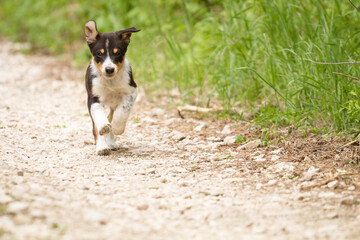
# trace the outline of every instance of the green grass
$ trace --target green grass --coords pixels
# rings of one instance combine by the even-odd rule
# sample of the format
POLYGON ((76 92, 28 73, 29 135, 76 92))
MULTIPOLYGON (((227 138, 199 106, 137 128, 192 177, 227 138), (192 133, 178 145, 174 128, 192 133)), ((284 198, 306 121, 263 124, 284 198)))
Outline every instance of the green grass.
POLYGON ((236 136, 235 144, 236 143, 242 143, 247 141, 248 140, 244 137, 240 135, 236 136))
POLYGON ((135 0, 131 1, 103 0, 92 2, 81 0, 71 3, 64 0, 55 1, 45 0, 3 0, 0 15, 0 33, 8 36, 15 41, 28 41, 32 43, 34 50, 49 51, 54 53, 73 52, 78 66, 86 63, 90 57, 83 35, 83 25, 88 18, 96 20, 100 31, 107 32, 135 26, 143 31, 133 34, 128 54, 137 80, 147 90, 162 88, 179 88, 183 102, 203 106, 211 106, 213 101, 220 101, 227 112, 236 107, 256 112, 255 122, 263 126, 305 126, 312 131, 324 133, 329 132, 359 133, 360 106, 359 102, 360 90, 355 80, 332 73, 337 72, 357 77, 359 72, 359 64, 322 65, 308 61, 331 62, 358 61, 360 44, 359 27, 360 13, 346 0, 276 0, 272 1, 264 0, 221 1, 217 0, 192 1, 178 0, 160 1, 135 0))

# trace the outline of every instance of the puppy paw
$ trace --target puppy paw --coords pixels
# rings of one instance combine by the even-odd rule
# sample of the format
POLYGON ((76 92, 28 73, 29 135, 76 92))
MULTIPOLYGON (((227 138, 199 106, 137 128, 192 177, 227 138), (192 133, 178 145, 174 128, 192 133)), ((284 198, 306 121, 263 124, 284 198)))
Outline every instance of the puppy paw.
POLYGON ((111 130, 111 125, 109 124, 104 125, 99 131, 99 134, 102 135, 104 135, 110 132, 111 130))
POLYGON ((98 150, 96 151, 97 155, 103 156, 110 155, 111 151, 111 149, 106 148, 104 149, 98 150))
POLYGON ((114 144, 110 145, 110 147, 112 151, 116 151, 120 149, 120 148, 117 144, 114 144))

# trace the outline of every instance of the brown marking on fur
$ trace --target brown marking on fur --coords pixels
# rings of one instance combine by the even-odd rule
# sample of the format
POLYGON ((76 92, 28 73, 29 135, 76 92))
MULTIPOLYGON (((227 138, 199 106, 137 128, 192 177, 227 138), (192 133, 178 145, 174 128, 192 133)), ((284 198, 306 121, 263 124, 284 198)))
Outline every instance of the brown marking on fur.
POLYGON ((113 52, 115 55, 118 51, 118 49, 116 48, 115 49, 114 47, 113 52))
POLYGON ((104 49, 100 49, 100 51, 103 55, 105 51, 104 50, 104 49))
POLYGON ((117 69, 117 73, 121 68, 124 63, 125 57, 125 56, 124 56, 121 62, 116 63, 117 69))
POLYGON ((112 109, 110 109, 110 112, 108 116, 107 117, 109 122, 111 123, 113 119, 114 110, 112 109))
POLYGON ((97 129, 94 123, 94 127, 92 128, 94 128, 93 131, 95 139, 95 144, 97 142, 98 136, 99 134, 97 129))
POLYGON ((126 33, 122 33, 122 38, 126 43, 130 43, 131 32, 124 32, 126 33))
POLYGON ((102 63, 100 62, 98 63, 96 62, 94 56, 93 59, 94 63, 100 72, 102 71, 102 63))

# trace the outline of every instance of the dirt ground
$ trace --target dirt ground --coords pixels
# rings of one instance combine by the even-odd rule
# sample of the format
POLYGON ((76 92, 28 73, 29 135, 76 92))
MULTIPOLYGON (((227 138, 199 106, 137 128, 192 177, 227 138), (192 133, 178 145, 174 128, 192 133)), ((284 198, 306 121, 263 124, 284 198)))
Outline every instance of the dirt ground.
POLYGON ((83 80, 84 72, 71 67, 50 56, 24 56, 20 52, 22 46, 3 41, 0 54, 0 239, 360 239, 360 188, 358 142, 346 145, 349 140, 343 140, 339 137, 325 138, 315 135, 304 136, 295 131, 276 145, 263 146, 256 140, 260 135, 251 124, 211 118, 205 118, 193 113, 184 113, 184 118, 180 118, 176 110, 176 92, 171 96, 147 96, 142 91, 136 103, 124 135, 116 139, 122 148, 108 156, 96 156, 91 129, 91 121, 87 112, 86 97, 83 80), (234 143, 234 136, 242 135, 248 139, 246 143, 234 143))

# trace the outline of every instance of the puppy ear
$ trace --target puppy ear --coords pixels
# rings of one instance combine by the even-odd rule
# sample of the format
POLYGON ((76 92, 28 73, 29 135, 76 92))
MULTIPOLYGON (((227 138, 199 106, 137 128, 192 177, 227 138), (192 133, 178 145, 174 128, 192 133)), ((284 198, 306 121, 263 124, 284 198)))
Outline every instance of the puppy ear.
POLYGON ((99 33, 97 30, 96 23, 94 20, 90 20, 85 23, 84 33, 85 31, 86 39, 87 43, 90 44, 95 42, 97 37, 99 33))
POLYGON ((132 33, 138 32, 141 30, 139 29, 134 28, 136 27, 133 27, 129 28, 116 32, 118 34, 119 38, 123 40, 127 43, 131 42, 130 41, 130 38, 132 33))

